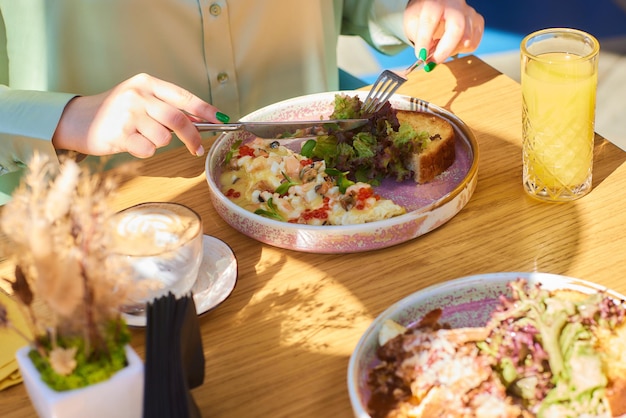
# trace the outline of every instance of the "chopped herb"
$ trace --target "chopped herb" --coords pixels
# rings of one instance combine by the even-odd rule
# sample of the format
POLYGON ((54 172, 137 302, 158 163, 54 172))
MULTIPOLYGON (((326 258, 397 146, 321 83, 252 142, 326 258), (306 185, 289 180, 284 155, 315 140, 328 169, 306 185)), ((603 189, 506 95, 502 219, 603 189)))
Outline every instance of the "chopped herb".
POLYGON ((267 205, 269 210, 257 209, 254 213, 262 216, 280 221, 285 221, 285 220, 283 216, 279 214, 278 210, 274 204, 272 198, 268 198, 267 205))
POLYGON ((283 195, 287 194, 288 191, 291 186, 299 184, 290 179, 288 175, 284 172, 282 172, 283 177, 284 175, 285 181, 281 183, 279 187, 276 188, 275 192, 282 196, 283 195))
POLYGON ((228 152, 225 157, 225 162, 228 163, 229 163, 235 153, 236 152, 237 152, 241 144, 242 144, 242 140, 238 140, 234 142, 231 148, 228 152))
POLYGON ((331 176, 336 178, 336 182, 340 192, 344 194, 349 186, 356 184, 347 178, 348 172, 342 172, 336 169, 330 168, 326 168, 325 173, 331 176))

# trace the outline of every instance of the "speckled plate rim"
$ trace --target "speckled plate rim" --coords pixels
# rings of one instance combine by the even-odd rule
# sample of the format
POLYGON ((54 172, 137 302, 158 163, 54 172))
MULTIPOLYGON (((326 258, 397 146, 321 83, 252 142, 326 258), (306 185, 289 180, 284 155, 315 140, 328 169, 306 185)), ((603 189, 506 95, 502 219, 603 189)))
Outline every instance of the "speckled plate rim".
POLYGON ((350 358, 347 373, 347 383, 350 400, 355 418, 369 418, 366 407, 369 394, 367 387, 367 376, 370 366, 374 360, 377 343, 368 346, 368 342, 376 341, 382 325, 387 319, 391 319, 403 325, 408 325, 418 320, 425 314, 435 308, 443 308, 442 320, 448 321, 454 327, 481 325, 486 319, 493 306, 497 303, 497 296, 507 291, 507 283, 520 278, 526 279, 529 283, 539 283, 548 290, 566 289, 575 290, 585 293, 605 292, 617 300, 626 300, 626 296, 598 284, 573 277, 541 272, 499 272, 466 276, 427 287, 398 301, 379 314, 367 328, 358 341, 350 358), (468 317, 467 311, 456 311, 455 306, 466 305, 474 302, 480 307, 468 317))
MULTIPOLYGON (((258 216, 240 207, 224 196, 212 175, 223 151, 220 145, 225 141, 234 142, 236 133, 226 133, 219 136, 209 150, 205 162, 205 174, 211 194, 211 201, 221 217, 237 230, 257 240, 277 247, 300 251, 318 253, 351 253, 384 248, 404 242, 429 232, 446 222, 462 209, 471 197, 476 188, 479 156, 478 142, 470 128, 454 114, 436 105, 420 99, 403 95, 394 95, 390 101, 398 109, 428 112, 438 115, 448 120, 460 132, 468 153, 472 158, 465 176, 453 189, 429 204, 400 216, 365 224, 338 226, 319 226, 292 224, 258 216), (257 236, 248 229, 234 225, 228 214, 245 220, 248 227, 252 224, 262 225, 270 229, 287 231, 297 237, 298 245, 286 244, 257 236), (334 242, 332 248, 320 245, 320 241, 310 237, 316 234, 329 234, 332 240, 337 236, 359 236, 374 235, 374 239, 360 247, 348 244, 344 247, 334 242), (386 230, 401 227, 409 223, 418 221, 425 223, 426 229, 416 227, 418 231, 398 239, 388 239, 385 235, 386 230), (441 221, 430 224, 422 221, 431 213, 442 214, 442 208, 456 204, 454 213, 441 221)), ((245 121, 268 121, 271 117, 280 120, 281 110, 300 105, 303 101, 332 103, 336 94, 358 95, 364 99, 367 91, 336 91, 314 94, 293 98, 270 105, 249 114, 240 120, 245 121)))

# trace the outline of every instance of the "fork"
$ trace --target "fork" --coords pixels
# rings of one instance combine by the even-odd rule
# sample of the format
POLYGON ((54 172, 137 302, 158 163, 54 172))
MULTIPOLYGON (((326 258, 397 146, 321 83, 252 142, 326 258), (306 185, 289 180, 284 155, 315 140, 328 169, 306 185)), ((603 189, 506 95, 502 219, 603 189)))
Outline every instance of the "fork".
POLYGON ((428 57, 427 51, 423 48, 419 54, 419 58, 403 72, 404 77, 395 72, 388 70, 384 70, 378 77, 368 94, 363 104, 362 109, 362 114, 371 114, 375 113, 382 108, 382 107, 397 90, 401 85, 407 81, 405 77, 419 66, 423 64, 426 71, 431 71, 434 65, 426 64, 428 57))
POLYGON ((382 108, 382 107, 402 84, 407 81, 405 78, 389 70, 384 70, 378 77, 368 94, 361 109, 363 114, 373 114, 382 108))

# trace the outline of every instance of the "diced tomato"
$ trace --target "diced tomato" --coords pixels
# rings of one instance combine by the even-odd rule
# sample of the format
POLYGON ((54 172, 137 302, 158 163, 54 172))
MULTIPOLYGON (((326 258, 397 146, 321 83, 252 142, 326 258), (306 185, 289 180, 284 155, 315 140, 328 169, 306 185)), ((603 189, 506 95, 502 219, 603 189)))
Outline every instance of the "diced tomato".
POLYGON ((313 160, 311 159, 304 159, 300 161, 300 166, 305 167, 310 165, 313 164, 313 160))

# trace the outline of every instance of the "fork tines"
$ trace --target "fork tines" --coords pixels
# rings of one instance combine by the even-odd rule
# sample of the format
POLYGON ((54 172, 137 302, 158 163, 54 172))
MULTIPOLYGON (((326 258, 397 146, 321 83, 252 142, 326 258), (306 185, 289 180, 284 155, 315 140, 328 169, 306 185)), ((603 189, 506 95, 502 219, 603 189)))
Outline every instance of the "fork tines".
POLYGON ((379 76, 373 85, 364 102, 362 108, 362 112, 365 114, 369 114, 374 113, 380 109, 403 83, 406 82, 406 79, 395 73, 389 70, 384 70, 379 76))

